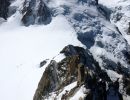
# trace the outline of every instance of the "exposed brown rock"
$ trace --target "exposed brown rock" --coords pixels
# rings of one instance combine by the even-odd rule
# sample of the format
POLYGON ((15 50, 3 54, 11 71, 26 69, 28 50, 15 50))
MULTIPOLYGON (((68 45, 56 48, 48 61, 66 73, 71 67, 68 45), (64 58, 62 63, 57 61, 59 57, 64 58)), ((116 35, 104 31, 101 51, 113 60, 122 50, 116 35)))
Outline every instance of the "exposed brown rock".
POLYGON ((62 99, 64 100, 68 100, 68 98, 69 98, 76 93, 76 92, 80 87, 81 86, 86 82, 85 80, 88 76, 92 70, 96 72, 101 72, 96 75, 100 74, 99 75, 100 78, 105 77, 102 75, 108 75, 103 73, 102 72, 98 64, 93 58, 89 52, 87 53, 85 52, 86 50, 80 47, 75 47, 71 45, 67 46, 61 51, 66 55, 66 58, 57 63, 56 61, 52 60, 45 70, 41 79, 38 85, 38 87, 35 93, 33 100, 45 100, 43 99, 50 95, 49 94, 49 93, 54 92, 56 92, 58 96, 58 94, 62 91, 64 87, 72 83, 77 81, 77 86, 72 89, 69 93, 63 95, 62 99), (89 63, 93 62, 92 63, 92 64, 89 63))
POLYGON ((77 85, 79 86, 83 84, 85 77, 85 71, 84 64, 80 63, 78 65, 78 72, 77 85))
POLYGON ((71 100, 69 99, 75 95, 75 94, 80 88, 81 87, 77 86, 75 87, 68 92, 68 91, 64 94, 62 96, 61 100, 71 100))
POLYGON ((56 70, 57 66, 58 66, 56 62, 55 61, 51 61, 50 63, 43 74, 43 75, 38 85, 38 87, 35 93, 33 100, 41 100, 44 98, 42 97, 46 95, 46 96, 50 93, 48 92, 52 92, 55 88, 56 89, 57 84, 59 84, 59 81, 58 76, 56 70))
POLYGON ((59 90, 66 86, 67 85, 77 80, 78 74, 78 67, 79 57, 77 55, 73 55, 75 56, 67 57, 59 63, 54 62, 56 61, 51 61, 50 63, 43 74, 43 75, 38 85, 38 87, 35 93, 33 100, 42 100, 43 96, 47 96, 48 94, 49 93, 53 91, 54 90, 59 90), (65 70, 62 69, 63 65, 64 67, 65 70))

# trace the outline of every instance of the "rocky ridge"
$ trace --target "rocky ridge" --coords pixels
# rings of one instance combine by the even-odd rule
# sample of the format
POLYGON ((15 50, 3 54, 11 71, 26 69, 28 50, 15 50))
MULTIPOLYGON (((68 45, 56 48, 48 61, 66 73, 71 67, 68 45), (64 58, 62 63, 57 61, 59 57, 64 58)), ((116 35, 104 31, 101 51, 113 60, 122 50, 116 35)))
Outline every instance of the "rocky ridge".
MULTIPOLYGON (((84 86, 84 88, 88 89, 92 88, 88 85, 89 83, 88 78, 90 75, 90 78, 93 82, 93 83, 90 84, 94 84, 94 82, 96 79, 97 81, 96 85, 101 78, 107 85, 113 81, 111 78, 111 76, 109 76, 106 70, 102 70, 98 63, 93 57, 89 50, 85 49, 81 47, 70 45, 66 46, 60 53, 63 53, 65 56, 66 57, 59 62, 54 61, 56 60, 51 60, 49 65, 47 66, 45 71, 38 85, 38 87, 35 93, 33 100, 48 100, 52 96, 52 92, 54 94, 56 94, 54 98, 57 100, 61 99, 62 100, 71 100, 71 99, 82 86, 84 86), (62 96, 58 98, 58 97, 65 87, 73 83, 73 82, 77 82, 77 85, 69 91, 67 91, 67 93, 60 95, 62 96), (82 62, 83 66, 81 64, 82 62)), ((124 87, 119 89, 121 90, 122 92, 123 88, 127 91, 124 91, 124 94, 130 95, 129 92, 129 84, 130 80, 129 77, 129 73, 123 73, 122 71, 118 71, 121 66, 119 68, 118 66, 116 72, 124 76, 121 78, 120 79, 120 85, 124 83, 124 87)), ((83 97, 81 95, 82 99, 88 98, 88 93, 83 97)), ((108 70, 112 68, 107 69, 108 70)), ((90 98, 89 100, 91 100, 90 98)))

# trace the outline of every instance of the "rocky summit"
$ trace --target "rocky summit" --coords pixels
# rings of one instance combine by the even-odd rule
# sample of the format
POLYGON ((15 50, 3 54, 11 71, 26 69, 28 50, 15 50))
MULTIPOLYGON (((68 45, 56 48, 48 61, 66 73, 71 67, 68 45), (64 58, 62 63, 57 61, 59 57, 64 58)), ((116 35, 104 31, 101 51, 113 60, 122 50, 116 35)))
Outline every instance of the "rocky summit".
POLYGON ((123 75, 119 82, 119 84, 116 80, 114 83, 113 80, 110 78, 113 76, 109 76, 108 70, 111 70, 111 67, 107 69, 101 69, 98 62, 94 59, 92 55, 89 51, 88 49, 85 49, 81 47, 70 45, 66 46, 60 53, 66 55, 64 56, 66 57, 59 62, 57 62, 54 59, 50 61, 44 72, 40 81, 39 82, 38 87, 35 93, 33 100, 48 100, 54 98, 52 99, 56 100, 60 98, 62 100, 71 100, 72 97, 76 95, 79 95, 79 98, 77 100, 102 100, 123 100, 123 94, 129 95, 129 84, 130 80, 129 76, 130 74, 128 72, 124 72, 120 63, 116 64, 118 65, 117 69, 113 70, 116 73, 123 75), (115 94, 116 92, 117 91, 113 89, 120 84, 124 84, 121 90, 122 92, 118 92, 117 93, 114 97, 113 91, 115 94), (75 83, 73 82, 77 82, 75 86, 73 87, 69 87, 71 88, 68 92, 66 87, 69 85, 75 83), (82 88, 84 88, 84 95, 75 94, 82 88), (123 91, 122 89, 126 89, 126 93, 123 93, 123 91), (112 99, 114 98, 119 98, 117 99, 112 99), (105 88, 108 87, 108 89, 105 88), (63 91, 67 90, 66 91, 66 92, 63 91), (113 95, 113 97, 110 96, 113 95), (110 91, 110 95, 109 93, 110 91))

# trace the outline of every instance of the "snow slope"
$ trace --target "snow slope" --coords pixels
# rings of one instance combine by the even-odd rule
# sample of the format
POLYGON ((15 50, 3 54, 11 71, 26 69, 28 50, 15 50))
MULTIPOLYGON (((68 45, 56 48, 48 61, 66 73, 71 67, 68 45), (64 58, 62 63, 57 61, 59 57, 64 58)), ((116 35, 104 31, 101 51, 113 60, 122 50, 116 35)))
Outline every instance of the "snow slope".
POLYGON ((61 49, 65 46, 69 44, 78 45, 80 45, 80 43, 76 38, 75 32, 74 31, 66 20, 66 18, 62 16, 56 16, 50 24, 46 26, 42 25, 36 25, 28 27, 23 27, 19 21, 20 17, 21 17, 19 13, 16 13, 16 14, 12 16, 4 23, 0 26, 0 98, 2 98, 2 100, 32 100, 35 91, 37 87, 38 82, 40 79, 42 75, 45 68, 45 67, 40 69, 39 66, 40 61, 47 58, 52 59, 52 56, 53 57, 58 54, 61 49))
POLYGON ((90 51, 93 55, 95 59, 99 62, 101 66, 105 67, 109 66, 111 62, 114 62, 115 64, 112 63, 112 66, 116 67, 115 66, 117 62, 119 62, 123 65, 128 68, 130 67, 126 62, 126 58, 124 56, 123 51, 128 51, 128 49, 129 47, 127 42, 126 42, 124 37, 117 31, 116 26, 116 25, 110 22, 107 18, 108 17, 107 14, 105 14, 106 9, 101 9, 101 8, 96 6, 94 0, 90 0, 86 1, 82 0, 70 0, 65 2, 64 0, 57 6, 57 4, 51 2, 51 1, 55 1, 54 0, 50 0, 50 3, 55 5, 48 5, 53 8, 54 14, 54 16, 60 15, 64 15, 67 19, 71 25, 75 30, 78 35, 78 40, 82 42, 90 51), (104 60, 107 59, 107 61, 104 60))
POLYGON ((130 22, 130 0, 99 0, 99 3, 109 8, 109 10, 110 8, 112 12, 111 17, 111 22, 115 24, 117 26, 124 37, 128 42, 130 45, 130 35, 126 34, 128 33, 128 26, 129 28, 128 22, 130 22), (121 16, 121 17, 117 22, 117 19, 115 18, 120 17, 121 16))

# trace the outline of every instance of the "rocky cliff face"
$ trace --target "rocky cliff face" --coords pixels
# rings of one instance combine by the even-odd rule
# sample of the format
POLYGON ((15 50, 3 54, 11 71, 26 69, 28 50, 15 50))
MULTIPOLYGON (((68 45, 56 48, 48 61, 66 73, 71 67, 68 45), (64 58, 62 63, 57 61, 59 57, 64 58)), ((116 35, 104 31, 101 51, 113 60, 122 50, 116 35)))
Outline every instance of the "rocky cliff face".
POLYGON ((45 24, 45 25, 50 23, 52 18, 51 17, 51 12, 50 10, 44 2, 43 0, 25 0, 21 1, 15 0, 17 1, 13 0, 8 1, 10 0, 1 0, 0 3, 0 17, 4 18, 5 19, 6 19, 17 12, 19 10, 20 15, 21 13, 22 18, 21 20, 24 25, 27 26, 35 24, 45 24), (17 6, 17 2, 19 4, 20 2, 20 7, 18 4, 17 6))
POLYGON ((48 96, 49 93, 53 91, 55 91, 58 86, 60 82, 59 78, 60 78, 57 71, 58 66, 56 62, 52 60, 46 69, 38 85, 38 87, 34 96, 33 100, 41 100, 45 97, 42 96, 48 96))
MULTIPOLYGON (((109 68, 106 70, 101 69, 101 66, 99 66, 98 62, 94 59, 92 55, 88 50, 81 47, 70 45, 66 46, 60 53, 63 53, 65 56, 66 57, 59 62, 56 62, 55 59, 51 60, 49 65, 46 68, 38 85, 38 87, 35 93, 33 100, 46 100, 51 99, 52 95, 55 94, 53 98, 53 99, 58 100, 71 100, 71 99, 82 86, 86 86, 83 88, 87 89, 91 89, 91 85, 92 86, 96 87, 93 89, 98 89, 98 88, 99 80, 103 80, 103 82, 108 83, 112 83, 111 76, 107 74, 109 73, 106 71, 111 69, 111 67, 107 67, 109 68), (77 85, 69 91, 68 90, 65 94, 61 94, 64 90, 65 87, 73 83, 73 82, 77 82, 77 85)), ((129 92, 130 92, 129 87, 130 78, 129 77, 130 74, 127 72, 123 72, 121 67, 122 66, 118 64, 119 67, 118 66, 116 70, 112 70, 124 76, 119 80, 123 80, 122 81, 123 87, 125 89, 124 94, 130 95, 129 92), (119 69, 120 69, 121 69, 120 72, 119 69)), ((91 92, 88 91, 87 94, 85 92, 83 98, 81 95, 82 99, 88 100, 93 100, 91 96, 91 92)), ((120 94, 121 96, 119 100, 123 100, 121 99, 123 95, 123 94, 120 94)), ((99 100, 101 99, 97 99, 95 100, 99 100)), ((79 99, 81 98, 76 98, 79 99)))
POLYGON ((35 93, 33 100, 43 100, 48 98, 52 92, 54 92, 58 95, 63 91, 64 87, 65 87, 70 84, 77 81, 77 87, 75 87, 73 91, 70 92, 66 98, 69 98, 69 95, 72 95, 74 90, 79 87, 83 85, 84 84, 85 86, 85 79, 88 75, 88 71, 90 71, 92 72, 94 76, 98 77, 108 82, 112 80, 110 78, 107 74, 106 71, 101 69, 98 63, 98 62, 95 61, 92 55, 89 51, 84 49, 84 48, 76 46, 69 45, 65 47, 61 52, 62 53, 67 57, 65 58, 59 62, 57 62, 54 60, 53 59, 47 67, 38 85, 38 87, 35 93), (83 71, 80 65, 82 62, 83 66, 83 71))
POLYGON ((43 1, 44 0, 25 0, 24 5, 23 3, 22 15, 23 13, 22 21, 25 26, 27 26, 35 24, 45 24, 45 25, 50 23, 51 21, 51 13, 49 9, 43 1))
POLYGON ((0 17, 5 18, 3 19, 7 19, 8 15, 8 8, 10 4, 9 0, 0 0, 0 17))

